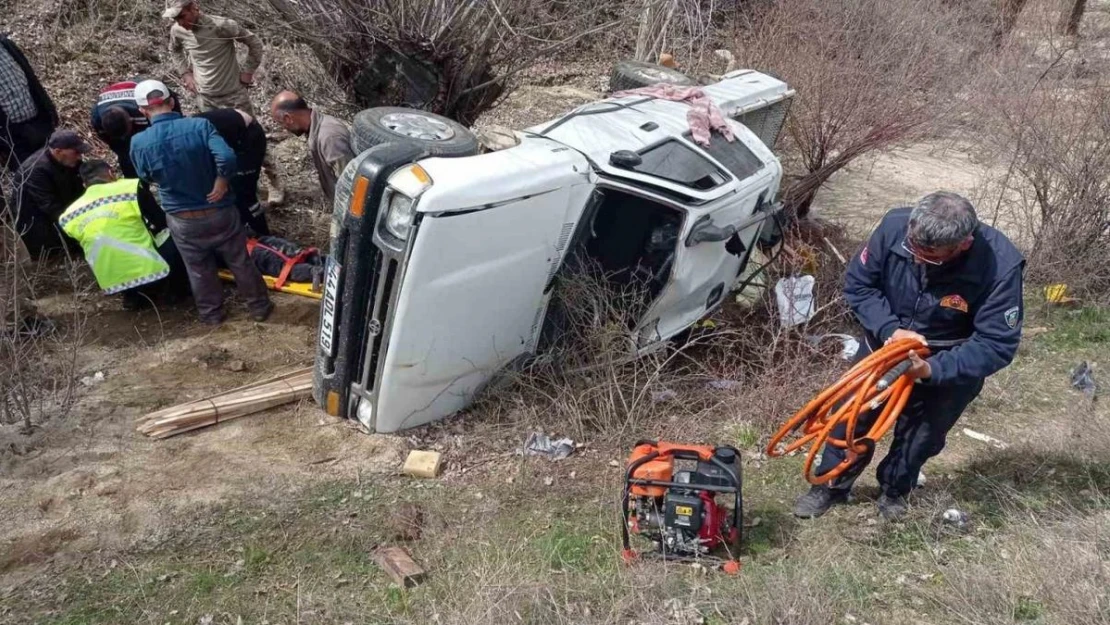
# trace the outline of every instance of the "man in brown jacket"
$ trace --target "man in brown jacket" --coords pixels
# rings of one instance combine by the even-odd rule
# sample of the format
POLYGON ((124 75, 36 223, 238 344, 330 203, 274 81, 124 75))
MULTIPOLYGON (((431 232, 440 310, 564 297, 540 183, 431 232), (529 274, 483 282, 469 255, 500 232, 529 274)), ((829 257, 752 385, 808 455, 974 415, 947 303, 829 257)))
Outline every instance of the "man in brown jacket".
POLYGON ((248 89, 261 62, 263 51, 262 44, 258 37, 232 19, 202 13, 195 0, 170 0, 162 16, 175 21, 170 31, 170 47, 184 87, 197 96, 197 105, 203 111, 219 108, 235 108, 253 114, 248 89), (241 66, 236 56, 236 42, 243 44, 248 52, 245 63, 241 66))
MULTIPOLYGON (((248 89, 262 60, 263 50, 261 39, 232 19, 202 13, 196 0, 167 0, 167 7, 162 16, 175 22, 170 31, 170 48, 184 88, 195 94, 198 108, 203 112, 225 108, 233 108, 255 116, 248 89), (236 55, 236 41, 247 47, 247 59, 241 66, 236 55)), ((283 204, 284 194, 271 157, 267 155, 262 168, 269 184, 268 203, 274 205, 283 204)))
POLYGON ((330 206, 334 199, 336 184, 345 167, 355 156, 351 144, 349 127, 337 118, 318 112, 309 107, 301 96, 291 91, 281 91, 271 103, 271 114, 274 120, 286 130, 301 137, 307 134, 308 147, 321 187, 330 206))

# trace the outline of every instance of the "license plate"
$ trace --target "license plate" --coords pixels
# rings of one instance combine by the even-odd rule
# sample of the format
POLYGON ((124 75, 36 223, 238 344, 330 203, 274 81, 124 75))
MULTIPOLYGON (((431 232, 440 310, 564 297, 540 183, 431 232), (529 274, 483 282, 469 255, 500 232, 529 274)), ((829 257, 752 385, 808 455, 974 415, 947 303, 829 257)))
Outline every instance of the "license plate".
POLYGON ((319 333, 319 345, 322 352, 329 357, 334 356, 334 346, 336 339, 336 331, 335 318, 340 284, 341 266, 329 257, 325 281, 322 305, 323 311, 319 333))

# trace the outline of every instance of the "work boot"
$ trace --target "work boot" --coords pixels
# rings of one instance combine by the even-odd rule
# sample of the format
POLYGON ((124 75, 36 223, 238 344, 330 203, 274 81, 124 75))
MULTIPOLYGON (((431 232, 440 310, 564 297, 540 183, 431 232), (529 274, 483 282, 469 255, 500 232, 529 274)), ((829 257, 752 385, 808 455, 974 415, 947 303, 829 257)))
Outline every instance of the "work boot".
POLYGON ((200 321, 204 324, 210 326, 218 326, 222 324, 226 319, 226 314, 221 311, 216 314, 216 315, 208 317, 201 317, 200 321))
POLYGON ((138 311, 147 308, 151 303, 149 299, 142 294, 131 290, 123 292, 121 297, 122 307, 125 311, 138 311))
POLYGON ((271 186, 268 190, 266 204, 270 206, 280 206, 285 203, 285 192, 283 188, 271 186))
POLYGON ((272 206, 279 206, 285 203, 285 191, 277 173, 272 164, 268 163, 263 165, 262 171, 268 182, 267 203, 272 206))
POLYGON ((878 501, 878 508, 881 516, 888 521, 896 521, 904 517, 908 510, 908 504, 905 496, 890 496, 884 493, 880 497, 878 501))
POLYGON ((800 518, 817 518, 826 513, 833 505, 844 503, 848 500, 848 490, 835 490, 823 485, 813 485, 809 491, 798 498, 793 509, 793 514, 800 518))
POLYGON ((251 311, 251 316, 253 320, 259 323, 264 322, 270 317, 275 307, 271 302, 266 308, 260 311, 256 312, 251 311))

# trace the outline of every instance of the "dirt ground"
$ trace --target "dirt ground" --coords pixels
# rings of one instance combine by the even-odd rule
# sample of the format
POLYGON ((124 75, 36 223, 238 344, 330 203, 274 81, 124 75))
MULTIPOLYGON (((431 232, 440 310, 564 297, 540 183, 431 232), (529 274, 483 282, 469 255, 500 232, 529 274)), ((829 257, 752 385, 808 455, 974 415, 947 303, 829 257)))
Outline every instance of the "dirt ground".
MULTIPOLYGON (((10 552, 0 557, 0 572, 11 581, 35 576, 43 564, 97 551, 122 549, 160 541, 160 528, 189 511, 230 501, 269 499, 284 491, 343 477, 396 473, 407 449, 419 438, 367 435, 348 424, 328 418, 311 401, 166 441, 151 441, 134 431, 136 417, 157 409, 263 379, 278 372, 311 364, 318 312, 315 301, 275 293, 276 313, 265 325, 250 322, 229 288, 231 320, 215 331, 201 325, 188 305, 134 313, 122 310, 114 300, 62 292, 39 299, 41 312, 63 320, 80 310, 86 332, 73 373, 77 402, 63 415, 47 415, 28 436, 15 425, 0 427, 0 508, 0 543, 10 552)), ((127 75, 156 75, 167 70, 156 34, 123 31, 119 40, 92 44, 92 32, 77 32, 51 45, 41 45, 57 28, 47 5, 11 16, 9 27, 34 61, 41 79, 61 110, 64 123, 88 134, 86 107, 100 87, 127 75), (112 65, 116 58, 128 58, 127 68, 112 65)), ((535 68, 534 79, 478 125, 502 124, 517 128, 539 123, 598 96, 607 78, 595 63, 535 68)), ((287 238, 326 247, 328 221, 303 140, 275 131, 271 143, 286 189, 287 204, 270 210, 270 224, 287 238)), ((260 75, 259 82, 267 87, 253 94, 256 110, 263 111, 293 51, 274 49, 260 75)), ((112 158, 103 146, 95 143, 99 155, 112 158)), ((274 131, 266 114, 259 119, 274 131)))
MULTIPOLYGON (((339 533, 341 544, 360 553, 383 532, 373 501, 419 500, 427 505, 429 543, 412 547, 425 561, 456 581, 422 598, 436 602, 435 622, 509 622, 579 622, 632 622, 638 611, 623 594, 590 599, 585 588, 672 583, 613 573, 608 564, 614 539, 615 500, 622 448, 591 444, 558 466, 513 455, 528 433, 517 423, 468 415, 399 436, 369 435, 326 416, 310 401, 162 441, 149 440, 134 431, 135 419, 150 411, 311 364, 318 310, 314 301, 276 294, 277 312, 267 324, 252 323, 232 296, 231 319, 216 331, 200 325, 189 306, 131 314, 110 301, 61 292, 38 301, 45 313, 63 317, 77 307, 87 316, 87 331, 73 376, 78 400, 66 414, 48 415, 30 435, 11 425, 0 429, 0 622, 346 623, 328 605, 335 596, 378 615, 354 590, 368 583, 388 614, 375 623, 427 617, 362 560, 350 565, 345 554, 317 572, 309 555, 258 586, 238 587, 244 571, 261 571, 292 543, 306 553, 335 548, 318 537, 361 527, 369 538, 339 533), (108 608, 70 614, 79 594, 129 575, 127 566, 138 566, 134 577, 166 584, 187 576, 197 585, 180 589, 181 605, 163 606, 137 598, 134 621, 117 620, 108 608), (413 447, 444 451, 448 465, 442 478, 425 486, 397 477, 403 457, 413 447), (566 580, 571 592, 531 614, 521 606, 547 605, 547 586, 514 567, 533 564, 526 549, 535 538, 544 547, 537 569, 566 580), (226 543, 223 528, 263 524, 278 518, 256 546, 226 543), (463 562, 450 559, 453 546, 478 542, 484 554, 463 562), (223 604, 230 593, 240 597, 239 612, 223 604), (594 564, 572 583, 569 575, 594 564)), ((962 548, 959 537, 929 542, 936 527, 931 512, 972 499, 992 502, 974 479, 1006 465, 1000 452, 957 432, 941 459, 926 471, 935 489, 921 507, 921 532, 881 529, 862 505, 834 514, 834 527, 855 529, 833 540, 850 554, 853 544, 907 556, 900 563, 917 571, 896 585, 918 587, 905 604, 891 599, 891 584, 861 574, 848 580, 861 596, 829 595, 838 612, 822 622, 864 623, 842 607, 881 604, 893 622, 954 622, 934 615, 960 609, 930 594, 930 561, 962 548)), ((1083 437, 1076 415, 1104 423, 1106 412, 1070 391, 1066 380, 1071 364, 1094 353, 1047 318, 1030 347, 1023 349, 1017 366, 993 378, 962 424, 1021 449, 1033 445, 1046 454, 1083 437)), ((974 196, 992 165, 958 142, 937 140, 862 159, 834 177, 815 202, 815 211, 864 237, 884 211, 941 187, 974 196)), ((759 433, 744 448, 751 487, 751 584, 804 586, 819 595, 826 579, 806 577, 824 561, 806 557, 798 541, 822 539, 786 516, 787 507, 801 484, 796 461, 773 464, 759 455, 759 433), (807 570, 773 568, 790 558, 803 563, 807 570)), ((93 50, 90 37, 30 52, 67 123, 84 130, 87 105, 97 86, 126 73, 162 71, 157 36, 127 31, 121 40, 93 50), (133 49, 127 68, 110 67, 103 55, 133 49), (65 77, 74 71, 86 77, 77 85, 65 77)), ((605 88, 604 68, 595 63, 569 63, 529 73, 524 87, 478 123, 525 128, 589 100, 605 88)), ((289 203, 272 214, 273 223, 290 237, 322 245, 328 224, 300 139, 278 136, 274 148, 289 188, 289 203)), ((662 594, 647 601, 655 611, 641 622, 744 622, 686 618, 686 606, 720 596, 720 588, 696 574, 682 582, 685 600, 662 605, 662 594)), ((52 32, 48 12, 20 14, 7 25, 41 41, 52 32)), ((802 600, 760 622, 803 623, 820 609, 802 600)), ((274 73, 264 75, 254 103, 261 108, 279 80, 287 51, 275 48, 274 73)), ((726 408, 716 431, 736 432, 751 406, 737 405, 726 408)), ((1091 485, 1074 488, 1103 509, 1105 482, 1088 477, 1091 485)), ((1091 526, 1078 522, 1067 536, 1086 536, 1091 526)), ((1021 533, 1001 523, 992 531, 1021 533)), ((105 606, 125 595, 105 595, 105 606)))

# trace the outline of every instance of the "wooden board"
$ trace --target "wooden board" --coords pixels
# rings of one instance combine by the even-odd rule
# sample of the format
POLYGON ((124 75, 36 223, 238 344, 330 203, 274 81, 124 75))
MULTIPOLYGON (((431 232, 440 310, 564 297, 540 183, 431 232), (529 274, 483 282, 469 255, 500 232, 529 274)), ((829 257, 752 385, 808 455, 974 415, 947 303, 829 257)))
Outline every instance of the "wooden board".
MULTIPOLYGON (((280 288, 275 287, 276 279, 270 276, 262 275, 268 289, 286 293, 306 297, 311 299, 322 300, 322 292, 313 291, 311 283, 303 283, 288 281, 280 288)), ((225 281, 230 282, 234 282, 234 278, 230 271, 226 270, 218 270, 219 277, 225 281)))
POLYGON ((136 429, 140 432, 154 438, 165 438, 225 421, 246 416, 308 397, 312 389, 312 368, 307 368, 280 375, 276 377, 205 398, 167 408, 145 415, 136 429))
POLYGON ((406 550, 400 547, 381 547, 374 551, 373 556, 374 561, 398 584, 402 587, 411 587, 420 583, 426 578, 426 572, 411 557, 406 550))

